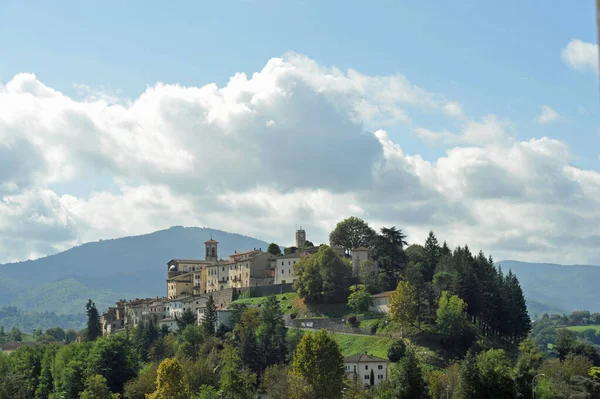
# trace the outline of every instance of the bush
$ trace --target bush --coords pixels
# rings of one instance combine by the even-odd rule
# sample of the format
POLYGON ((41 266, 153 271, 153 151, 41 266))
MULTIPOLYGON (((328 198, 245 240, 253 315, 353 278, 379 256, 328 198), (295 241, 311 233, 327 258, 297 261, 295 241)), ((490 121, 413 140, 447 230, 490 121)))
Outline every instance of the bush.
POLYGON ((293 312, 295 313, 291 313, 290 316, 290 317, 293 321, 293 319, 297 318, 297 313, 293 312))
POLYGON ((350 315, 347 319, 347 324, 353 327, 357 327, 359 326, 359 322, 356 315, 350 315))
POLYGON ((387 356, 388 354, 388 359, 392 362, 398 362, 406 353, 406 345, 403 340, 399 339, 400 340, 395 340, 392 344, 388 349, 387 356))

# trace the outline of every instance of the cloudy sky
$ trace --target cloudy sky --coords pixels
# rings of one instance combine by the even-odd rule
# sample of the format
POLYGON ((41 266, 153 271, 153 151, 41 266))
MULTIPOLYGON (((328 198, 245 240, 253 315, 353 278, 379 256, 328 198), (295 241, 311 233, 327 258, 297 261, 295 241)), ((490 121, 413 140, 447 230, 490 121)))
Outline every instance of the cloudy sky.
POLYGON ((258 0, 207 2, 102 1, 96 7, 81 1, 30 2, 0 1, 0 263, 44 256, 87 241, 146 233, 176 225, 212 227, 291 245, 296 224, 302 225, 313 242, 324 242, 337 221, 354 214, 377 227, 395 225, 407 232, 410 242, 422 242, 430 229, 453 246, 466 244, 500 259, 600 264, 600 109, 594 1, 562 2, 485 1, 391 2, 305 1, 258 0))

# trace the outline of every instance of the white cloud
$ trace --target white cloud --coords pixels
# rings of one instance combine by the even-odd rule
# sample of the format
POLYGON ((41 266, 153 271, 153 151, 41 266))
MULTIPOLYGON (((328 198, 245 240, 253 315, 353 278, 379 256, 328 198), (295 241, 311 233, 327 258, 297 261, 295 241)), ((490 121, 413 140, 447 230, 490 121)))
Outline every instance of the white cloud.
POLYGON ((546 105, 542 105, 541 109, 541 113, 533 119, 533 122, 537 124, 544 125, 555 122, 559 121, 561 118, 557 111, 546 105))
POLYGON ((225 87, 210 84, 202 87, 156 84, 134 99, 125 101, 87 89, 84 100, 73 99, 43 84, 32 74, 19 74, 0 88, 0 224, 0 262, 51 253, 88 240, 143 233, 173 225, 201 225, 233 231, 284 244, 293 242, 293 225, 302 223, 313 242, 324 241, 337 221, 350 215, 362 216, 376 227, 393 224, 406 231, 411 241, 422 242, 430 228, 452 245, 464 244, 493 253, 496 258, 584 262, 596 255, 596 238, 600 236, 600 173, 573 168, 566 145, 550 138, 516 141, 512 124, 492 114, 473 121, 466 118, 461 105, 410 83, 403 75, 375 76, 323 67, 307 57, 291 54, 270 60, 263 69, 250 77, 236 73, 225 87), (393 138, 383 127, 408 125, 420 138, 447 148, 444 155, 432 160, 404 151, 402 138, 393 138), (410 123, 413 108, 463 119, 456 131, 432 131, 410 123), (91 192, 81 197, 51 190, 57 184, 101 180, 108 176, 113 179, 116 190, 91 192))
POLYGON ((572 39, 561 52, 561 59, 573 69, 582 71, 586 70, 590 70, 598 74, 598 62, 599 58, 598 49, 598 45, 593 43, 584 42, 578 39, 572 39))

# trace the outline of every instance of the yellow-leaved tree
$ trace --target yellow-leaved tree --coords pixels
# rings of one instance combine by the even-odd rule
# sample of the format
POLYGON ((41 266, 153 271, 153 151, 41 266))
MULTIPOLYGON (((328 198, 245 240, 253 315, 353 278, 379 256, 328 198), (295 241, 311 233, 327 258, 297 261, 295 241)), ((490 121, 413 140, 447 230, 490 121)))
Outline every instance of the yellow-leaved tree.
POLYGON ((413 322, 416 316, 417 305, 416 292, 415 288, 407 281, 400 281, 395 291, 389 296, 389 312, 391 320, 395 322, 399 322, 401 325, 401 337, 404 337, 405 325, 407 323, 413 322))
POLYGON ((159 365, 157 373, 156 385, 157 387, 155 392, 146 395, 146 399, 187 399, 188 397, 186 380, 184 370, 176 359, 165 359, 159 365))

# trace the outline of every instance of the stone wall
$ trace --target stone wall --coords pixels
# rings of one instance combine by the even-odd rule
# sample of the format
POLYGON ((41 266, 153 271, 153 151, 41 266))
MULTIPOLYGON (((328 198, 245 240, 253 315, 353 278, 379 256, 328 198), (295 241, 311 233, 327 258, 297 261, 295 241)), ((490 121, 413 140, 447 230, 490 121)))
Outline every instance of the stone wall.
POLYGON ((251 291, 251 296, 255 297, 259 297, 280 294, 289 293, 294 292, 293 287, 291 283, 284 284, 278 284, 266 285, 254 287, 248 287, 237 289, 240 294, 249 290, 251 291))

